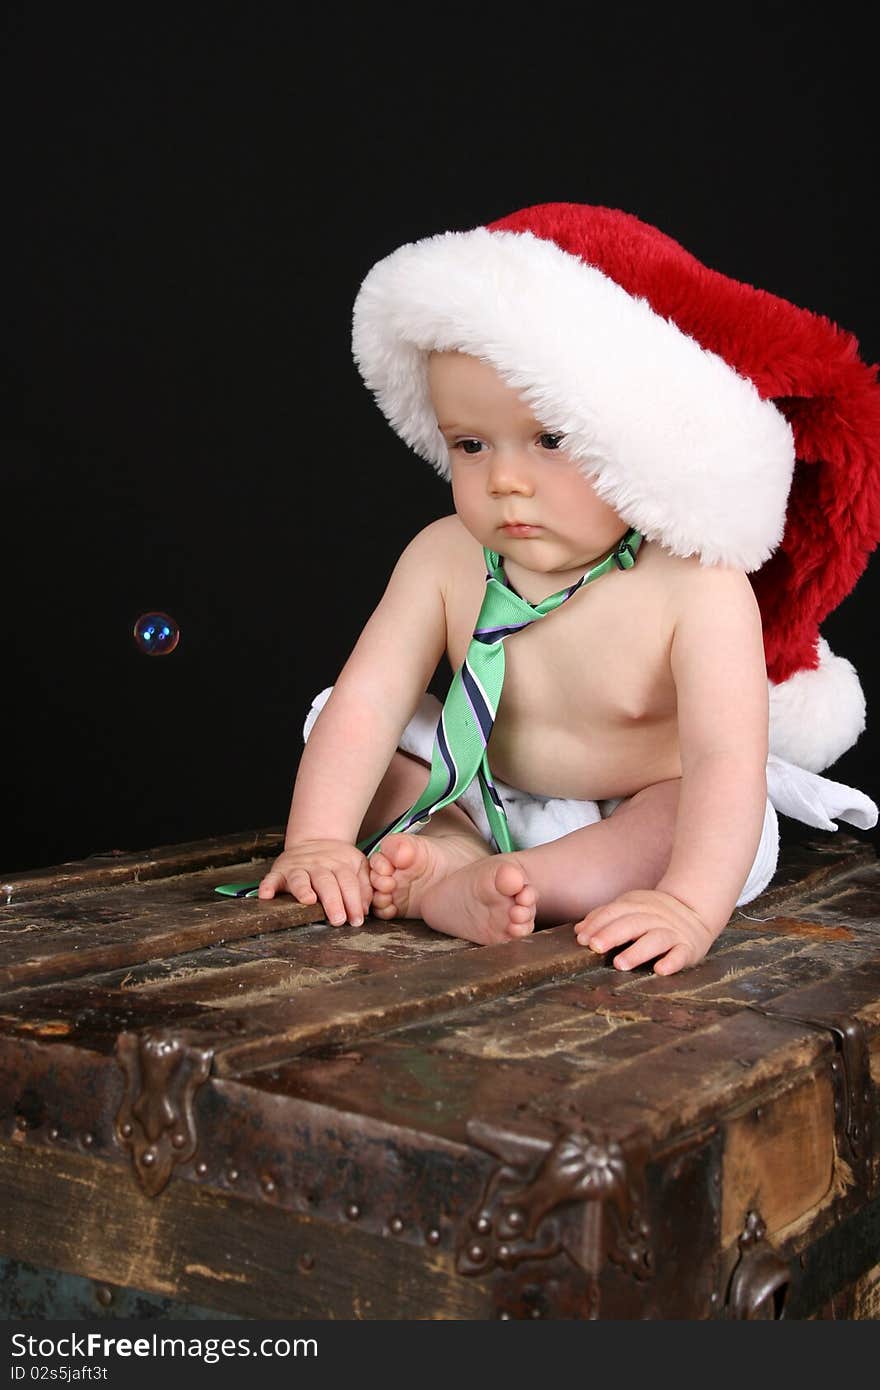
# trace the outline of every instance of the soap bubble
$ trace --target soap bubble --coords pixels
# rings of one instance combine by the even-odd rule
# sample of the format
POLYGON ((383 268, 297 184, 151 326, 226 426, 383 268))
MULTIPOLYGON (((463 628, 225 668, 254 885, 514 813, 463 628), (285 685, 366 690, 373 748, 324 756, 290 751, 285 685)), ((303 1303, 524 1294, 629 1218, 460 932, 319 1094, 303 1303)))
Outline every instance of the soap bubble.
POLYGON ((134 626, 133 633, 136 644, 143 653, 152 656, 167 655, 174 651, 178 644, 180 637, 179 627, 172 617, 163 612, 150 612, 140 616, 134 626))

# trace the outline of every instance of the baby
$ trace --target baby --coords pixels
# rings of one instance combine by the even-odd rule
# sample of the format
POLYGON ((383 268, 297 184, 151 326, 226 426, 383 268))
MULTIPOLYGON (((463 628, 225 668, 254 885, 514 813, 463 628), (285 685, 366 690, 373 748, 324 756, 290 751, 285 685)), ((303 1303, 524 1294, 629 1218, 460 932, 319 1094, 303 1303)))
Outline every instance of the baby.
MULTIPOLYGON (((594 421, 545 384, 554 376, 527 330, 517 360, 518 293, 528 298, 529 278, 520 264, 495 263, 488 313, 511 296, 510 341, 502 353, 474 307, 430 334, 392 329, 413 351, 408 367, 422 398, 381 404, 395 425, 450 478, 455 512, 424 528, 407 546, 333 689, 315 703, 297 776, 283 851, 259 885, 261 899, 286 890, 300 903, 321 903, 330 923, 360 925, 366 916, 419 918, 437 930, 488 945, 526 936, 537 926, 573 922, 576 939, 624 970, 652 962, 655 972, 669 975, 702 959, 736 907, 761 892, 774 873, 779 833, 768 786, 769 693, 761 610, 746 572, 778 542, 793 465, 790 431, 779 413, 724 363, 612 284, 636 324, 619 323, 621 303, 602 304, 609 280, 548 241, 553 253, 596 275, 591 302, 575 310, 591 317, 593 365, 583 369, 594 421), (431 763, 450 762, 438 703, 424 693, 444 651, 455 672, 464 666, 487 589, 487 565, 530 619, 503 638, 503 693, 488 731, 482 801, 475 782, 420 816, 431 763), (747 537, 689 546, 675 529, 677 503, 663 507, 625 471, 621 487, 612 461, 628 451, 645 470, 660 469, 644 452, 654 448, 667 472, 683 474, 672 496, 705 493, 723 534, 731 507, 765 507, 772 519, 747 537), (631 410, 644 412, 643 439, 621 412, 602 360, 619 354, 638 387, 640 372, 651 384, 631 410), (711 411, 728 412, 733 454, 748 452, 756 475, 729 477, 717 454, 711 411), (664 426, 655 430, 650 407, 678 419, 679 457, 664 458, 664 426), (620 417, 606 435, 601 424, 603 398, 620 417), (693 401, 712 397, 708 421, 693 401)), ((356 346, 365 376, 382 356, 375 299, 388 292, 367 279, 356 312, 356 346)), ((553 305, 570 318, 578 283, 550 288, 542 275, 542 321, 561 336, 553 305)), ((463 289, 452 274, 441 280, 429 266, 442 307, 463 289)), ((560 376, 578 374, 563 345, 556 348, 560 376)), ((398 371, 392 387, 406 398, 409 380, 398 371)), ((518 232, 530 256, 542 243, 518 232)), ((403 295, 419 297, 412 275, 403 295)), ((869 823, 873 802, 857 806, 869 823)), ((422 244, 435 256, 441 237, 422 244)))

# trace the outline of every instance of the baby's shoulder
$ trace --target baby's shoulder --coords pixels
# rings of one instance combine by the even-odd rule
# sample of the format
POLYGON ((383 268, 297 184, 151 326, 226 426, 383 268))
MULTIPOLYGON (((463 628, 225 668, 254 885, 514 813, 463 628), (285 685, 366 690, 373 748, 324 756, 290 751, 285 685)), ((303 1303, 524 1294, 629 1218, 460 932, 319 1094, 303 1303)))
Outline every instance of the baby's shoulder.
POLYGON ((436 567, 438 573, 454 571, 463 564, 476 564, 482 568, 482 547, 466 529, 455 513, 440 518, 430 523, 417 533, 407 547, 406 553, 411 555, 422 563, 436 567))
POLYGON ((664 592, 675 620, 679 620, 690 614, 702 611, 715 613, 720 623, 726 616, 749 611, 757 615, 758 607, 754 591, 748 576, 743 570, 728 566, 703 564, 697 556, 680 557, 658 547, 654 551, 654 564, 651 578, 664 592))

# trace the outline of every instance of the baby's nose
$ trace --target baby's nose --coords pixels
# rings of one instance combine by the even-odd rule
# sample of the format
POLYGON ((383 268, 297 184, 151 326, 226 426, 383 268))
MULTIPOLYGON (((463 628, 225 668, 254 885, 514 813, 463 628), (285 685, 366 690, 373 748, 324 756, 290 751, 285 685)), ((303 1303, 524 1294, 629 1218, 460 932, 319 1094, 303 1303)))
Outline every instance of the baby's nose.
POLYGON ((493 494, 521 493, 531 495, 534 486, 528 461, 515 451, 503 451, 499 450, 493 456, 488 478, 489 491, 493 494))

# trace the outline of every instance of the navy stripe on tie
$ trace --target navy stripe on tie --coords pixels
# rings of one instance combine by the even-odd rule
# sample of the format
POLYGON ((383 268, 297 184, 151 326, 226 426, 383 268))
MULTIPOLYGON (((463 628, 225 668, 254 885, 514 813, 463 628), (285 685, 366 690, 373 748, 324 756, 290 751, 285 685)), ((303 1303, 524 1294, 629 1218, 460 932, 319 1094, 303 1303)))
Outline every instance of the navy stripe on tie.
POLYGON ((461 678, 464 689, 477 720, 484 744, 487 744, 492 731, 494 720, 474 675, 465 660, 461 669, 461 678))
POLYGON ((493 802, 499 810, 504 811, 504 806, 496 787, 491 777, 486 777, 485 780, 488 791, 493 802))
POLYGON ((525 622, 508 626, 476 629, 473 635, 473 639, 487 645, 491 645, 531 625, 532 619, 525 622))
POLYGON ((438 802, 451 793, 456 784, 457 772, 456 764, 448 743, 443 719, 442 711, 436 730, 436 737, 437 745, 447 769, 448 779, 446 786, 436 799, 438 802))

